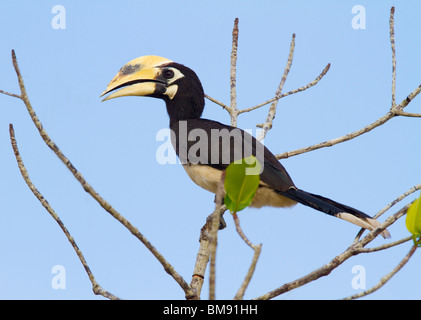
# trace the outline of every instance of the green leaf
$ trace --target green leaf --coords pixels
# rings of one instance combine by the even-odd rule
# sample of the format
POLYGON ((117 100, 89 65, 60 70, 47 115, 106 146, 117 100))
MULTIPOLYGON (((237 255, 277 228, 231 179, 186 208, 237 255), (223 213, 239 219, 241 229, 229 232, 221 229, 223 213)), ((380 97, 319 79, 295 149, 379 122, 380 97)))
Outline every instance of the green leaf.
POLYGON ((417 198, 407 211, 406 222, 406 226, 409 232, 413 235, 414 243, 415 244, 419 246, 421 246, 421 196, 417 198))
POLYGON ((256 191, 259 185, 260 179, 261 166, 258 160, 253 156, 251 156, 246 158, 238 160, 232 163, 227 167, 224 185, 226 193, 224 201, 227 207, 232 214, 242 210, 251 204, 256 191))

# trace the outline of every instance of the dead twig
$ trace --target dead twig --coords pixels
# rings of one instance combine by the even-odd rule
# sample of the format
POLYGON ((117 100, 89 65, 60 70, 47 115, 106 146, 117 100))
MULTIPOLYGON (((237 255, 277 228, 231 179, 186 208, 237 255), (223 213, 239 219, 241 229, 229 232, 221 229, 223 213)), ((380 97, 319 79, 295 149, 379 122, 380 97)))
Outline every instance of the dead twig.
POLYGON ((174 268, 147 239, 143 234, 96 192, 94 188, 87 182, 83 176, 74 166, 71 162, 51 139, 38 118, 30 102, 18 64, 14 50, 12 50, 12 58, 13 64, 18 80, 21 93, 20 95, 1 92, 13 97, 21 99, 24 103, 32 119, 42 138, 47 145, 66 166, 82 186, 84 190, 92 196, 97 202, 103 208, 122 224, 138 239, 142 242, 145 246, 155 257, 161 264, 166 272, 178 283, 185 293, 187 298, 195 294, 185 280, 178 273, 174 268))
POLYGON ((394 26, 394 17, 395 9, 393 6, 390 11, 390 17, 389 21, 390 29, 390 40, 392 51, 392 105, 388 113, 374 122, 358 130, 340 137, 316 144, 306 147, 287 152, 276 155, 277 159, 283 159, 319 149, 332 146, 353 139, 374 129, 384 124, 391 119, 397 116, 417 117, 421 117, 421 114, 404 112, 403 110, 421 91, 421 84, 409 94, 400 104, 396 105, 396 100, 395 96, 396 88, 396 54, 395 49, 394 26))
POLYGON ((396 273, 400 271, 403 267, 409 260, 415 252, 417 248, 417 245, 413 245, 410 250, 394 269, 389 273, 380 279, 380 280, 376 285, 369 289, 363 292, 344 298, 343 300, 351 300, 363 297, 376 291, 385 285, 396 273))
POLYGON ((205 94, 205 98, 206 98, 211 101, 214 102, 214 103, 219 105, 223 108, 229 112, 230 112, 230 107, 221 102, 214 98, 209 96, 210 95, 205 94))
POLYGON ((250 282, 255 270, 262 248, 262 244, 256 245, 250 242, 250 241, 245 235, 240 225, 239 219, 237 214, 235 213, 233 216, 236 227, 237 232, 243 240, 254 252, 251 264, 247 273, 243 281, 234 298, 234 300, 238 300, 243 299, 246 290, 250 282))
MULTIPOLYGON (((326 66, 316 79, 315 79, 306 85, 301 87, 282 94, 255 106, 239 110, 239 114, 252 111, 262 107, 268 104, 276 101, 293 94, 304 91, 310 88, 315 85, 326 75, 329 70, 331 66, 329 62, 326 66)), ((259 126, 262 128, 263 124, 259 126)))
POLYGON ((394 26, 394 17, 395 9, 393 6, 390 11, 389 27, 390 39, 392 55, 392 103, 391 108, 393 108, 396 104, 396 97, 395 99, 396 93, 396 54, 395 47, 394 26))
POLYGON ((15 136, 15 132, 12 123, 9 126, 9 132, 12 146, 16 159, 19 169, 24 180, 32 192, 60 227, 66 236, 75 251, 85 270, 92 284, 93 292, 97 295, 101 295, 109 299, 114 300, 119 300, 118 297, 105 290, 98 284, 85 259, 81 251, 75 241, 66 227, 49 203, 39 191, 32 182, 27 171, 20 154, 17 144, 15 136))
MULTIPOLYGON (((276 98, 282 94, 282 90, 292 65, 293 57, 295 46, 295 34, 293 34, 291 40, 289 53, 287 63, 285 67, 283 75, 282 75, 280 83, 276 91, 275 96, 276 98)), ((276 110, 279 99, 276 99, 271 105, 269 109, 267 117, 265 122, 263 123, 262 130, 257 138, 260 141, 264 139, 267 133, 272 127, 273 121, 276 114, 276 110)))
MULTIPOLYGON (((421 189, 421 184, 418 184, 413 187, 412 187, 408 190, 399 196, 375 214, 373 218, 377 219, 378 218, 395 205, 404 199, 408 196, 421 189)), ((365 230, 366 229, 361 229, 357 235, 354 240, 355 244, 360 238, 365 230)))
POLYGON ((394 223, 400 218, 405 215, 410 205, 409 203, 386 220, 380 227, 370 232, 361 240, 353 244, 342 253, 334 258, 327 264, 300 278, 285 284, 263 295, 256 298, 258 300, 265 300, 270 299, 297 288, 330 274, 335 269, 351 257, 364 252, 364 247, 373 240, 385 229, 394 223))
POLYGON ((238 44, 239 30, 238 26, 239 20, 237 17, 234 22, 234 26, 232 34, 232 43, 231 60, 230 83, 230 96, 231 102, 230 111, 231 121, 231 125, 237 127, 237 122, 238 112, 236 98, 236 74, 237 56, 238 44))

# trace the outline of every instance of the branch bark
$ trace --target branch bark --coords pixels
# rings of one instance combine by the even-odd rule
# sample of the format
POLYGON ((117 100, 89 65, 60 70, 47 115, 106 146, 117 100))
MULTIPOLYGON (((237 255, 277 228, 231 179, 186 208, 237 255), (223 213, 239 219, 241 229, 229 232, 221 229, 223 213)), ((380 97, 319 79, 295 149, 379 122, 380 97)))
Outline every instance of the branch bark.
POLYGON ((230 83, 230 92, 231 104, 230 109, 231 121, 231 125, 237 127, 237 122, 238 112, 236 98, 236 74, 237 56, 238 44, 239 30, 238 26, 239 20, 237 17, 234 22, 234 26, 232 34, 232 43, 231 60, 230 83))

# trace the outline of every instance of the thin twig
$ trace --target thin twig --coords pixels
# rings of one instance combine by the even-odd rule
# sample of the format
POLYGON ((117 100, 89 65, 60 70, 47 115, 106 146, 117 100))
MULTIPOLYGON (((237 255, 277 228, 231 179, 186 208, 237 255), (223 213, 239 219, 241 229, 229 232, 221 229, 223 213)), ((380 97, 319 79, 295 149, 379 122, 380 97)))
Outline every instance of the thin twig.
POLYGON ((421 189, 421 184, 417 184, 409 189, 405 192, 399 196, 382 209, 373 217, 376 219, 379 217, 396 204, 401 201, 408 196, 421 189))
POLYGON ((421 84, 412 92, 398 105, 396 105, 396 99, 395 95, 396 87, 396 55, 395 48, 394 25, 394 18, 395 8, 392 6, 390 13, 390 18, 389 22, 390 28, 390 40, 392 52, 392 105, 388 113, 371 124, 361 129, 337 138, 292 151, 286 152, 276 155, 277 159, 282 159, 301 154, 311 151, 326 147, 330 147, 337 144, 353 139, 374 129, 382 125, 396 116, 421 117, 421 115, 416 113, 409 113, 401 111, 421 92, 421 84))
MULTIPOLYGON (((295 45, 295 34, 293 33, 290 45, 290 49, 286 66, 279 85, 275 93, 275 97, 280 97, 282 93, 283 88, 292 64, 295 45)), ((266 120, 263 125, 260 133, 257 139, 260 141, 264 139, 267 133, 272 127, 273 121, 275 117, 276 113, 276 109, 279 99, 278 99, 271 103, 266 120)))
POLYGON ((384 124, 388 121, 396 116, 399 116, 400 111, 398 110, 407 106, 421 91, 421 84, 405 99, 398 105, 397 105, 385 115, 374 122, 358 130, 340 137, 316 144, 306 147, 283 153, 276 155, 276 159, 283 159, 326 147, 330 147, 334 145, 348 141, 368 132, 384 124))
POLYGON ((239 110, 239 114, 252 111, 264 106, 275 101, 290 95, 307 90, 308 89, 317 84, 326 74, 330 68, 330 62, 323 70, 316 79, 315 79, 306 85, 301 87, 282 94, 264 102, 255 106, 249 108, 241 109, 239 110))
POLYGON ((395 222, 400 218, 405 215, 410 205, 408 204, 387 219, 380 227, 370 232, 362 239, 358 242, 353 244, 344 251, 344 252, 337 256, 325 265, 302 277, 298 279, 285 284, 255 299, 259 300, 265 300, 270 299, 292 290, 330 274, 335 269, 351 257, 363 252, 363 248, 374 239, 385 229, 395 222))
POLYGON ((396 104, 396 97, 395 99, 396 93, 396 55, 395 46, 394 25, 394 19, 395 7, 392 7, 390 11, 390 18, 389 22, 390 30, 390 39, 392 54, 392 105, 392 109, 396 104))
POLYGON ((240 225, 239 219, 237 214, 235 213, 233 214, 232 214, 235 224, 237 233, 238 233, 243 240, 250 248, 254 249, 253 244, 246 236, 243 231, 240 225))
POLYGON ((367 295, 372 293, 376 291, 385 285, 396 273, 400 271, 403 267, 409 260, 415 252, 417 248, 417 245, 413 245, 410 250, 400 262, 390 273, 383 277, 381 279, 376 285, 369 289, 365 291, 351 296, 343 299, 344 300, 350 300, 359 298, 367 295))
POLYGON ((399 110, 396 110, 394 111, 396 115, 408 117, 421 117, 421 113, 412 113, 399 110))
POLYGON ((6 91, 0 90, 0 93, 13 97, 21 99, 23 98, 19 95, 7 92, 6 91))
POLYGON ((230 100, 231 102, 230 107, 231 125, 235 127, 237 126, 237 120, 238 112, 236 98, 236 76, 237 54, 238 44, 239 30, 238 26, 239 20, 237 17, 234 22, 234 26, 232 34, 232 44, 231 59, 230 82, 230 100))
POLYGON ((239 219, 237 213, 234 213, 233 216, 237 232, 243 240, 254 252, 252 262, 246 275, 243 281, 234 298, 236 300, 244 299, 243 298, 246 290, 250 282, 255 270, 257 262, 259 258, 262 248, 262 244, 254 245, 246 236, 241 228, 239 219))
POLYGON ((206 98, 211 101, 214 102, 214 103, 219 105, 223 108, 229 112, 231 112, 231 108, 226 105, 223 103, 212 97, 209 97, 211 96, 205 94, 205 98, 206 98))
POLYGON ((375 252, 391 248, 392 247, 402 244, 411 240, 412 240, 413 237, 412 236, 408 236, 408 237, 392 242, 381 245, 376 247, 368 248, 361 248, 359 251, 362 253, 368 253, 375 252))
POLYGON ((262 245, 263 244, 258 244, 260 245, 253 245, 252 249, 253 248, 254 252, 251 264, 247 273, 243 281, 234 298, 234 300, 240 300, 244 298, 244 295, 247 288, 250 282, 255 271, 256 266, 261 253, 262 245))
POLYGON ((394 117, 393 112, 388 112, 386 115, 380 118, 371 124, 366 126, 361 129, 337 138, 326 141, 306 147, 276 155, 276 159, 283 159, 287 158, 308 152, 319 149, 332 146, 353 139, 374 129, 382 125, 394 117))
POLYGON ((29 100, 20 70, 18 64, 14 50, 12 50, 12 55, 13 65, 18 78, 19 85, 21 92, 20 98, 24 103, 35 125, 44 141, 63 163, 64 163, 74 176, 80 183, 86 192, 90 194, 100 205, 102 207, 129 230, 134 236, 142 242, 145 246, 156 258, 160 262, 164 269, 180 286, 188 297, 195 294, 185 280, 178 273, 174 268, 159 252, 139 230, 135 227, 94 190, 94 188, 87 182, 83 176, 74 166, 71 162, 51 139, 38 118, 29 100))
POLYGON ((98 284, 87 263, 81 251, 75 241, 66 227, 49 203, 39 191, 32 182, 27 171, 20 154, 16 141, 14 129, 12 123, 9 126, 9 132, 12 146, 17 162, 19 168, 22 176, 29 188, 43 206, 57 223, 60 227, 64 233, 75 251, 85 270, 92 284, 93 292, 98 295, 101 295, 109 299, 115 300, 119 300, 118 297, 105 290, 98 284))
MULTIPOLYGON (((376 219, 378 218, 395 205, 402 200, 413 193, 421 189, 421 184, 418 184, 413 187, 412 187, 408 190, 399 196, 375 214, 373 218, 376 219)), ((363 233, 366 229, 361 229, 358 233, 354 240, 354 244, 355 243, 359 240, 363 233)))

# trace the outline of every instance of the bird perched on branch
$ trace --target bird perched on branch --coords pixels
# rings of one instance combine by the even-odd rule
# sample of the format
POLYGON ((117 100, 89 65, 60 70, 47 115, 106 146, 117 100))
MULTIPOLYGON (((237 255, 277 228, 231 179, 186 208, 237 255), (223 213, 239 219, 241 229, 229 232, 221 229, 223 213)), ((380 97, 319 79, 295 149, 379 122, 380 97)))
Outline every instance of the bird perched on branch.
MULTIPOLYGON (((260 184, 250 206, 259 208, 263 206, 282 207, 291 207, 297 202, 332 216, 340 218, 366 229, 372 230, 380 226, 379 222, 361 211, 327 198, 298 189, 285 169, 272 153, 251 135, 240 129, 214 121, 201 118, 205 103, 204 92, 200 80, 194 71, 185 66, 164 58, 156 56, 144 56, 135 59, 124 65, 108 85, 106 89, 101 96, 109 94, 103 101, 124 96, 145 96, 159 98, 165 101, 172 133, 172 144, 185 170, 191 179, 199 186, 211 192, 216 193, 218 184, 221 178, 222 171, 226 169, 231 162, 253 155, 259 160, 262 169, 260 173, 260 184)), ((384 230, 382 234, 385 238, 390 236, 388 230, 384 230)))

